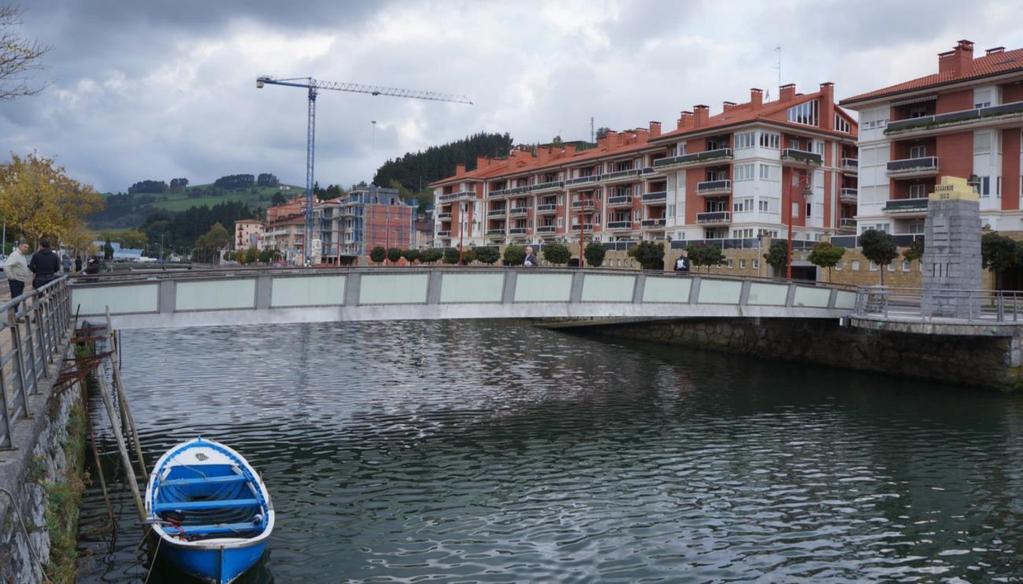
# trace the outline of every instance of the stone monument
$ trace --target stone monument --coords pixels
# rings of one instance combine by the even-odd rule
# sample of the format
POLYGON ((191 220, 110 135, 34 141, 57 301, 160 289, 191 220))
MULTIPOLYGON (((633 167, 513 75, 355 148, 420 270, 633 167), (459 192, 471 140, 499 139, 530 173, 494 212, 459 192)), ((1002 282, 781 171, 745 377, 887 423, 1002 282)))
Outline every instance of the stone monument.
POLYGON ((981 286, 982 256, 981 251, 981 222, 979 210, 979 196, 972 186, 963 178, 943 176, 929 197, 928 208, 925 224, 925 250, 923 256, 923 286, 922 313, 927 316, 959 318, 969 318, 971 314, 979 314, 980 296, 963 292, 979 290, 981 286))

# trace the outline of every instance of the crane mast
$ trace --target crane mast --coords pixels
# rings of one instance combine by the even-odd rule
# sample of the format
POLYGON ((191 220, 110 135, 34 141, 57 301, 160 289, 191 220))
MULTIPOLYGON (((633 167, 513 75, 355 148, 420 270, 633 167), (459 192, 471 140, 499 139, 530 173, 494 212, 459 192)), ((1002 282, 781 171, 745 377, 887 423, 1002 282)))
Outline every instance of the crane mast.
POLYGON ((267 84, 303 88, 307 89, 308 95, 307 145, 305 207, 305 229, 303 245, 305 264, 311 266, 312 256, 312 244, 314 229, 313 220, 315 140, 315 115, 317 94, 319 89, 366 94, 377 96, 386 96, 433 101, 440 101, 473 105, 469 97, 441 93, 344 82, 322 81, 309 77, 280 79, 269 76, 259 76, 256 81, 257 88, 262 88, 267 84))

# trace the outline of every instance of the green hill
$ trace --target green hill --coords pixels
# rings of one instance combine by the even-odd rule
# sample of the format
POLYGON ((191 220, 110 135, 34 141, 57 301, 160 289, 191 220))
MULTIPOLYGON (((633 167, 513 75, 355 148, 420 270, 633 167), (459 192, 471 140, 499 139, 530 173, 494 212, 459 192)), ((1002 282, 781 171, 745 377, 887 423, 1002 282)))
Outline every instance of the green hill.
POLYGON ((205 206, 212 208, 216 204, 228 202, 243 202, 253 209, 270 207, 275 195, 280 193, 285 199, 304 194, 304 187, 289 185, 281 185, 277 187, 255 186, 236 189, 224 189, 211 184, 190 186, 180 191, 157 193, 104 193, 106 207, 102 212, 92 215, 89 219, 89 224, 94 228, 111 228, 134 227, 141 225, 152 212, 159 210, 174 212, 183 212, 191 208, 205 206))

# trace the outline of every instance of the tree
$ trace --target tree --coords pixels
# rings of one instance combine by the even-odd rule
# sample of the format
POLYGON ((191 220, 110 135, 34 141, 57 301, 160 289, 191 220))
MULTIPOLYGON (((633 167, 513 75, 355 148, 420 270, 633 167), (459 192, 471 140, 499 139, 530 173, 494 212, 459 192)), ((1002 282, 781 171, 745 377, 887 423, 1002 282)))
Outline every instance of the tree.
POLYGON ((595 138, 598 140, 604 138, 611 130, 607 127, 601 127, 596 130, 595 134, 595 138))
POLYGON ((506 266, 519 266, 523 264, 525 259, 525 250, 522 245, 509 245, 505 248, 503 256, 503 264, 506 266))
POLYGON ((921 260, 924 254, 925 248, 925 244, 924 240, 920 238, 914 239, 909 247, 903 251, 902 256, 907 261, 921 260))
POLYGON ((704 266, 719 265, 725 263, 725 258, 721 249, 715 246, 711 246, 700 244, 687 246, 686 251, 689 261, 695 266, 699 267, 704 266))
POLYGON ((440 250, 432 248, 424 250, 420 253, 420 261, 427 264, 432 264, 436 262, 442 258, 443 254, 440 250))
POLYGON ((424 151, 410 152, 394 160, 389 160, 379 167, 374 176, 372 182, 377 185, 393 185, 392 181, 397 181, 409 191, 417 193, 417 197, 421 198, 420 194, 430 195, 427 185, 431 182, 454 175, 456 163, 465 162, 472 166, 479 156, 491 158, 506 157, 515 143, 509 134, 479 133, 454 142, 438 146, 431 146, 424 151))
POLYGON ((628 255, 636 260, 643 269, 654 270, 663 270, 664 247, 661 242, 643 241, 628 251, 628 255))
POLYGON ((401 259, 402 253, 400 248, 393 247, 387 249, 387 260, 393 263, 397 262, 401 259))
POLYGON ((270 173, 262 173, 257 176, 256 183, 258 186, 271 187, 278 187, 280 183, 278 178, 274 175, 270 173))
POLYGON ((147 235, 143 232, 137 229, 128 229, 117 234, 111 238, 114 241, 119 241, 124 248, 140 249, 145 248, 149 241, 147 235))
POLYGON ((831 283, 832 268, 838 264, 846 251, 844 247, 831 245, 831 243, 822 241, 816 244, 811 251, 809 257, 809 261, 815 265, 822 268, 827 268, 828 272, 828 282, 831 283))
POLYGON ((884 273, 887 266, 899 255, 897 249, 894 238, 890 234, 874 229, 869 229, 860 234, 859 241, 863 255, 869 260, 879 266, 880 276, 880 282, 883 287, 884 284, 884 273))
POLYGON ((195 247, 196 255, 201 259, 210 262, 219 257, 219 252, 228 246, 230 242, 230 237, 226 229, 221 223, 217 222, 204 234, 197 239, 195 243, 195 247))
POLYGON ((601 267, 603 263, 606 253, 606 249, 600 242, 589 242, 584 249, 584 256, 587 264, 591 267, 601 267))
POLYGON ((21 24, 22 9, 14 6, 0 6, 0 100, 11 100, 18 97, 34 95, 42 91, 43 85, 36 86, 30 85, 26 78, 26 72, 41 69, 41 58, 49 51, 49 47, 41 45, 36 41, 23 38, 16 28, 21 24))
POLYGON ((788 244, 787 240, 777 240, 772 240, 768 251, 763 256, 765 260, 774 270, 776 275, 780 275, 784 274, 788 263, 788 244))
POLYGON ((476 259, 484 264, 492 265, 500 259, 500 252, 498 247, 485 246, 487 247, 480 247, 476 248, 476 259))
POLYGON ((463 251, 462 258, 462 265, 468 265, 473 263, 477 258, 477 254, 475 248, 468 248, 463 251))
POLYGON ((420 256, 419 250, 415 249, 407 249, 402 252, 402 256, 410 265, 414 263, 420 256))
POLYGON ((271 251, 266 249, 259 251, 259 261, 262 263, 269 264, 272 258, 271 251))
POLYGON ((32 153, 23 158, 13 154, 10 163, 0 166, 0 213, 7 225, 8 230, 19 232, 23 237, 34 241, 45 235, 60 241, 83 227, 86 216, 103 209, 103 198, 90 186, 82 184, 68 176, 63 168, 55 165, 53 160, 32 153))
POLYGON ((458 263, 459 259, 459 252, 457 248, 449 247, 443 250, 443 263, 453 265, 458 263))
POLYGON ((371 249, 369 256, 372 261, 377 264, 380 264, 384 262, 387 256, 387 250, 382 246, 377 246, 371 249))
POLYGON ((981 242, 982 266, 996 274, 996 288, 1001 288, 1003 274, 1020 266, 1023 253, 1023 244, 994 231, 988 231, 983 234, 981 242))
POLYGON ((572 255, 568 247, 563 244, 557 243, 548 243, 543 246, 542 253, 545 260, 550 263, 556 265, 565 265, 571 259, 572 255))
POLYGON ((282 192, 278 191, 278 192, 274 193, 271 199, 271 205, 276 206, 283 205, 287 203, 287 199, 282 192))

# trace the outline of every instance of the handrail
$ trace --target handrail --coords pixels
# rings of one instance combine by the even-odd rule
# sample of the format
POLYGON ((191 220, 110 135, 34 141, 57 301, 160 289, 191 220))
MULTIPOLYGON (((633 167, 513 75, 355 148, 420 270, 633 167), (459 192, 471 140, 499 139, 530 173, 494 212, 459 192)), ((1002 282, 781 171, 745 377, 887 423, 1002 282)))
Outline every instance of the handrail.
POLYGON ((28 417, 28 405, 29 397, 38 393, 41 380, 47 377, 47 367, 54 362, 69 340, 72 327, 71 297, 68 276, 62 276, 39 288, 22 294, 0 305, 0 314, 4 320, 1 334, 7 337, 0 340, 0 449, 13 449, 13 426, 17 419, 28 417))
POLYGON ((927 290, 923 288, 873 286, 858 288, 854 316, 864 318, 892 318, 922 322, 945 321, 970 323, 981 322, 985 324, 1010 322, 1016 324, 1023 322, 1023 291, 1008 290, 946 289, 927 290), (931 305, 925 308, 925 303, 931 305))

